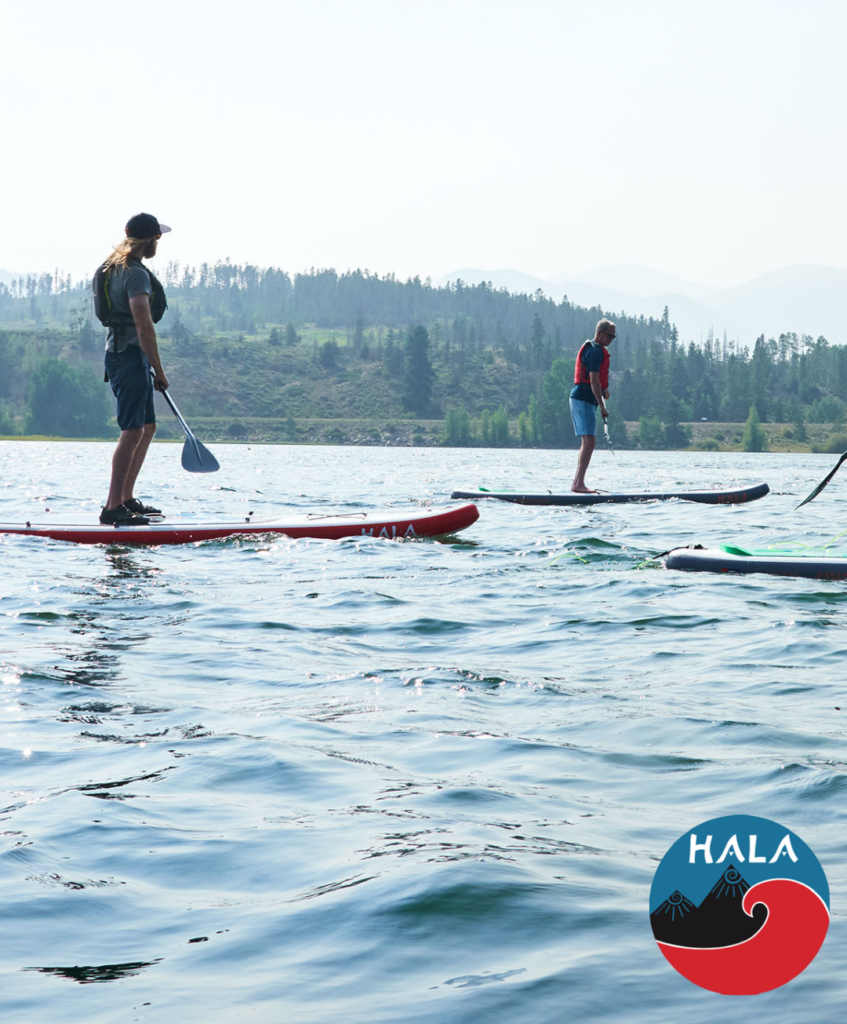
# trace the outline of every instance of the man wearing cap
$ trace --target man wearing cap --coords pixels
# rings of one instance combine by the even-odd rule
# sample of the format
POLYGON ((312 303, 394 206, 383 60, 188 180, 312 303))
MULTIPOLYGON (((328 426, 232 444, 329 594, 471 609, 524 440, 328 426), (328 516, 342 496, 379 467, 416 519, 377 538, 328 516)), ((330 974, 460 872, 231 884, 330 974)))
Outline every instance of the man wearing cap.
POLYGON ((585 476, 595 447, 596 415, 598 406, 603 419, 609 415, 604 401, 609 398, 609 369, 610 361, 608 347, 616 336, 616 325, 605 318, 597 322, 594 339, 586 341, 580 349, 576 359, 574 381, 570 397, 570 406, 575 433, 581 441, 577 468, 571 490, 578 493, 598 493, 586 485, 585 476))
MULTIPOLYGON (((167 304, 161 284, 140 261, 155 256, 160 235, 172 230, 150 214, 141 213, 131 217, 125 227, 126 238, 117 246, 98 272, 106 315, 100 317, 108 326, 105 357, 105 373, 117 400, 117 419, 121 432, 113 457, 109 495, 100 516, 100 523, 118 525, 147 525, 150 515, 161 515, 160 510, 144 504, 134 497, 134 487, 156 429, 153 390, 165 391, 169 384, 161 363, 154 324, 161 316, 167 304)), ((99 293, 95 276, 95 305, 99 293)))

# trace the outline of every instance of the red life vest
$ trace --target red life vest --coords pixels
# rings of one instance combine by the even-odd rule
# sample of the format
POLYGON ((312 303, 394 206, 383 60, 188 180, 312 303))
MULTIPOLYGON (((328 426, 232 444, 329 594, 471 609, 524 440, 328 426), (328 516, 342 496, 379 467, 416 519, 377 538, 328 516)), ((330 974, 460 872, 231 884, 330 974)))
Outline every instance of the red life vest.
MULTIPOLYGON (((590 385, 590 377, 589 372, 586 368, 582 358, 584 352, 587 346, 591 345, 592 341, 586 341, 581 347, 577 356, 574 375, 574 385, 585 384, 590 385)), ((609 386, 609 375, 610 359, 609 352, 607 347, 602 347, 602 354, 603 358, 599 371, 599 377, 601 389, 606 390, 609 386)))

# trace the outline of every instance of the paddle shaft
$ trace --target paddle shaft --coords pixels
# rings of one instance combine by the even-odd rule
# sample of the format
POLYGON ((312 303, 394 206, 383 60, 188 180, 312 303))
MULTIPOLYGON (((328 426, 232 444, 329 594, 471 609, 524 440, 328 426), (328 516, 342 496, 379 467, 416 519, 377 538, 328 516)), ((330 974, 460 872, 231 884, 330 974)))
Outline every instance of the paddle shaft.
MULTIPOLYGON (((160 392, 175 415, 183 430, 186 439, 182 459, 183 467, 190 472, 214 472, 220 468, 216 458, 196 439, 167 390, 160 392), (193 453, 193 460, 188 450, 189 444, 193 453)), ((151 374, 155 381, 155 373, 151 368, 151 374)))
POLYGON ((160 392, 177 418, 186 436, 187 437, 193 439, 193 435, 176 405, 166 390, 160 392))
POLYGON ((608 427, 608 421, 607 417, 603 417, 603 425, 605 437, 610 451, 611 451, 614 456, 614 449, 611 440, 608 427))
MULTIPOLYGON (((167 389, 160 392, 177 418, 186 436, 196 444, 197 443, 192 432, 185 421, 175 403, 172 399, 167 389)), ((155 372, 151 369, 151 374, 155 382, 155 372)))

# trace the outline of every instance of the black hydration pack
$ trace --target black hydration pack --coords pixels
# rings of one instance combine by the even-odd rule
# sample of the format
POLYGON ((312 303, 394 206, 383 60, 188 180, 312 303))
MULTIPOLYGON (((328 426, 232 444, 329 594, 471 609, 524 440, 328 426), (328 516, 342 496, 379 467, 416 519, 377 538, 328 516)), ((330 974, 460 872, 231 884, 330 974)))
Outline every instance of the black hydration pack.
MULTIPOLYGON (((115 333, 134 323, 133 318, 119 315, 113 312, 109 289, 109 278, 115 268, 113 264, 103 263, 96 271, 92 284, 95 315, 104 326, 116 329, 115 333)), ((162 318, 167 308, 167 302, 163 286, 152 272, 145 267, 145 271, 149 276, 152 288, 152 295, 150 301, 151 318, 154 323, 158 323, 162 318)))

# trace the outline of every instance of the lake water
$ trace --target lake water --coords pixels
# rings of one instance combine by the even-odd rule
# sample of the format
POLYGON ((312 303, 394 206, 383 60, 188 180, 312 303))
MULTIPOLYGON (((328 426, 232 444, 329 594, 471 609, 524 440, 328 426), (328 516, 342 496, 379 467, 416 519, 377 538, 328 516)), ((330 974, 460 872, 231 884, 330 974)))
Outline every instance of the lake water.
MULTIPOLYGON (((833 464, 833 456, 605 452, 598 449, 589 479, 610 489, 733 486, 767 479, 773 494, 746 507, 709 507, 677 502, 567 510, 483 503, 479 522, 450 542, 240 540, 159 549, 93 548, 0 536, 0 884, 2 935, 0 1019, 38 1024, 197 1021, 555 1024, 562 1021, 703 1022, 740 1011, 777 1024, 843 1021, 847 938, 841 915, 845 893, 847 585, 798 579, 674 573, 644 560, 679 543, 823 542, 847 527, 847 469, 810 507, 792 509, 833 464), (666 964, 651 935, 647 902, 657 862, 682 832, 707 819, 732 812, 771 817, 800 834, 829 875, 833 916, 827 941, 811 966, 787 987, 739 1003, 694 987, 666 964)), ((154 445, 138 492, 176 516, 201 512, 210 518, 449 505, 453 488, 567 489, 575 452, 244 446, 213 446, 223 469, 213 476, 187 476, 179 467, 179 445, 154 445)), ((0 521, 98 512, 107 488, 110 445, 3 442, 0 446, 0 521)))

